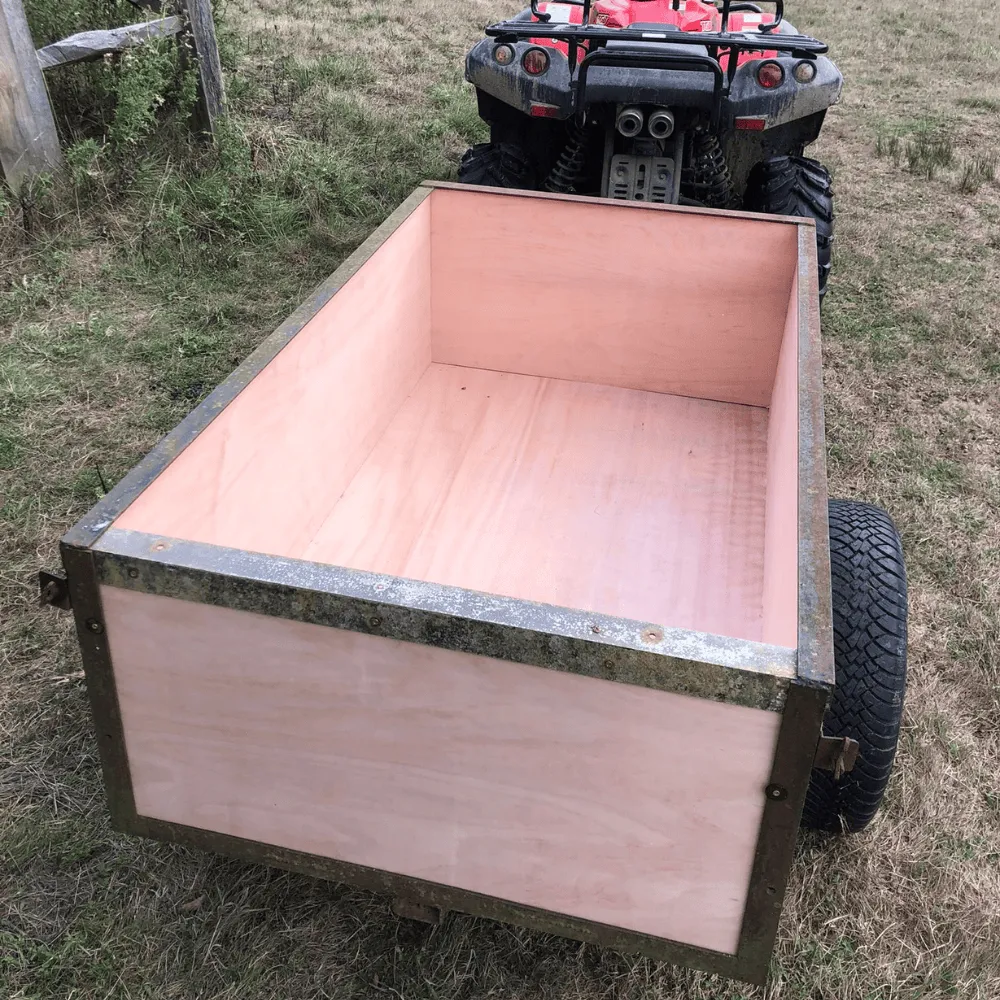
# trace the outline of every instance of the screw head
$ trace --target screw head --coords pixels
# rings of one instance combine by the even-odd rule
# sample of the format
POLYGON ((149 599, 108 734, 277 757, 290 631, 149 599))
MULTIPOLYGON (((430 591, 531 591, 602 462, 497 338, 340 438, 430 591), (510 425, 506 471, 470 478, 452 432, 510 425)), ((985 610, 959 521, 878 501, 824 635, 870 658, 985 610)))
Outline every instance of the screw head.
POLYGON ((86 621, 86 627, 91 633, 98 634, 103 634, 104 630, 104 627, 102 623, 96 619, 91 618, 86 621))
POLYGON ((138 578, 139 572, 137 568, 133 567, 128 569, 128 576, 133 579, 138 578))
POLYGON ((368 620, 370 627, 375 628, 379 627, 382 623, 382 619, 377 616, 371 616, 368 620))
POLYGON ((773 801, 782 801, 788 798, 788 792, 786 788, 777 784, 772 783, 767 786, 765 790, 765 794, 767 798, 773 801))

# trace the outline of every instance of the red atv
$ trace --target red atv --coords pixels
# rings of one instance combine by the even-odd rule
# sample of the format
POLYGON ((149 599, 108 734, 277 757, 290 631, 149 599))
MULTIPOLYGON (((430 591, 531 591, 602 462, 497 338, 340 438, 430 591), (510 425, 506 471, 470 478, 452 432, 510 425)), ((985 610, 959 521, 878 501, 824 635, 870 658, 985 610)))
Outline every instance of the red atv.
POLYGON ((469 149, 460 166, 459 179, 468 183, 582 194, 619 199, 695 205, 815 218, 817 228, 821 295, 825 290, 831 264, 834 207, 829 173, 818 161, 804 157, 804 148, 818 137, 827 109, 839 99, 843 80, 822 42, 801 34, 784 19, 781 0, 772 14, 751 3, 696 0, 532 0, 532 7, 509 21, 487 27, 486 36, 467 56, 466 77, 477 89, 480 116, 491 126, 491 141, 469 149))

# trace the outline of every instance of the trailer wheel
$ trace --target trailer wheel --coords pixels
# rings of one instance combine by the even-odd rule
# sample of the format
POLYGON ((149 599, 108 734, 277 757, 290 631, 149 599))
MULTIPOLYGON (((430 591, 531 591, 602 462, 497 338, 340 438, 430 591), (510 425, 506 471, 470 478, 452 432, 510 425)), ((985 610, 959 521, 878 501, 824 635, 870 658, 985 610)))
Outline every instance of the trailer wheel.
POLYGON ((821 301, 825 295, 832 266, 833 227, 834 221, 832 179, 827 169, 816 160, 799 156, 777 156, 757 164, 750 173, 744 198, 744 208, 749 211, 767 214, 793 216, 814 219, 816 223, 819 289, 821 301))
POLYGON ((829 508, 836 687, 824 721, 824 735, 855 738, 861 746, 854 769, 837 780, 827 771, 813 770, 802 819, 805 826, 819 830, 856 832, 865 828, 879 809, 891 772, 900 730, 906 675, 907 587, 901 541, 889 514, 870 504, 832 499, 829 508))
POLYGON ((475 145, 465 153, 459 166, 458 177, 459 182, 468 184, 532 190, 537 187, 536 171, 530 158, 520 146, 510 143, 485 143, 475 145))

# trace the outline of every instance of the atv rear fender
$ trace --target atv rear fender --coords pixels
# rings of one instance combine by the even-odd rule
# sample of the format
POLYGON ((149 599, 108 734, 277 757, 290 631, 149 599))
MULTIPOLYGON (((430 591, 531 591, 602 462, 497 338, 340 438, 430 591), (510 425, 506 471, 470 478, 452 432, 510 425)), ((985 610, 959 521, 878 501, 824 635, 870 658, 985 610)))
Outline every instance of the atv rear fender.
MULTIPOLYGON (((639 103, 712 113, 718 107, 718 127, 726 131, 733 129, 736 117, 764 118, 766 130, 825 110, 839 100, 843 82, 841 74, 829 57, 813 56, 817 72, 811 83, 799 84, 791 74, 800 54, 779 51, 777 59, 785 68, 785 80, 777 87, 765 91, 756 82, 754 61, 741 65, 718 93, 718 75, 723 72, 707 46, 669 41, 648 41, 627 37, 639 32, 621 32, 626 38, 608 40, 583 74, 570 74, 569 60, 559 49, 547 48, 551 64, 543 76, 531 76, 522 69, 521 58, 533 44, 530 38, 502 38, 515 49, 515 59, 505 66, 493 59, 499 26, 489 29, 491 36, 478 43, 467 56, 466 78, 480 90, 527 115, 544 111, 544 117, 566 120, 579 110, 598 104, 639 103), (648 64, 655 59, 665 64, 657 68, 648 64), (713 72, 707 64, 712 62, 718 69, 713 72), (582 95, 578 83, 585 82, 582 95)), ((784 23, 780 34, 787 38, 795 29, 784 23)), ((544 27, 532 24, 532 30, 544 31, 544 27)))

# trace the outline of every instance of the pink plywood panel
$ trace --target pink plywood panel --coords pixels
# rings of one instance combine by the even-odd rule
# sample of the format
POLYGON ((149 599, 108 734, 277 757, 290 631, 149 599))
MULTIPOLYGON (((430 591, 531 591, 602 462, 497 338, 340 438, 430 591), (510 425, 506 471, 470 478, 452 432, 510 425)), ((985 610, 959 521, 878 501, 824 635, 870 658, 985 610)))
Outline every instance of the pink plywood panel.
POLYGON ((763 406, 769 405, 797 252, 797 226, 738 217, 627 209, 599 200, 575 202, 438 189, 432 198, 433 349, 436 362, 577 380, 763 406))
POLYGON ((781 350, 769 413, 767 444, 767 483, 764 550, 763 608, 763 629, 761 637, 764 642, 794 648, 798 646, 798 455, 798 289, 793 287, 788 304, 781 350))
POLYGON ((430 308, 429 203, 425 201, 228 407, 193 441, 116 521, 118 527, 276 554, 289 554, 302 547, 314 533, 430 360, 430 308))
POLYGON ((378 868, 731 954, 736 948, 780 715, 331 628, 104 587, 102 597, 137 811, 140 815, 378 868))
POLYGON ((752 640, 760 639, 767 414, 763 409, 635 390, 434 364, 429 368, 303 554, 307 559, 752 640))

